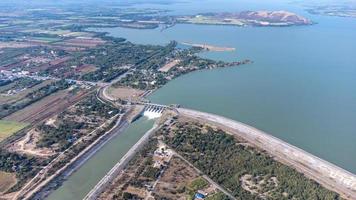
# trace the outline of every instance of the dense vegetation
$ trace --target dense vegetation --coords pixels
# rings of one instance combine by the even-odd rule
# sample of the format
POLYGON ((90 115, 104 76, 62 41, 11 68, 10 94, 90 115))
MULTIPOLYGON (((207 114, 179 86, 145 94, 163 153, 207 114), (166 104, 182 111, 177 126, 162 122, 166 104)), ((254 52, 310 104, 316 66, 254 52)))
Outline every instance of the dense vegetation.
POLYGON ((27 180, 35 175, 40 169, 40 168, 46 164, 46 162, 34 157, 23 155, 22 155, 15 153, 9 152, 3 149, 0 149, 0 171, 10 172, 11 173, 15 173, 18 180, 17 184, 10 190, 14 191, 21 187, 27 180))
POLYGON ((104 38, 110 41, 105 45, 89 50, 86 55, 91 55, 84 58, 84 62, 88 64, 92 64, 99 67, 97 71, 89 73, 83 76, 82 79, 90 81, 96 81, 103 80, 107 82, 112 80, 128 71, 130 68, 141 69, 155 69, 164 64, 166 56, 175 48, 176 44, 177 43, 173 42, 164 47, 160 46, 152 45, 139 45, 128 42, 124 40, 108 38, 104 38))
POLYGON ((274 188, 266 185, 262 188, 263 192, 267 192, 270 199, 307 199, 314 200, 318 199, 329 200, 339 199, 338 194, 327 190, 315 182, 307 178, 293 169, 276 161, 265 153, 251 147, 242 145, 232 136, 227 134, 223 131, 205 127, 206 132, 202 131, 201 127, 193 124, 188 123, 186 124, 180 124, 174 132, 174 136, 166 136, 165 139, 168 144, 210 177, 230 191, 237 198, 242 200, 253 199, 259 199, 259 196, 250 193, 241 187, 241 176, 248 174, 255 178, 259 177, 267 180, 272 177, 277 177, 278 183, 274 188))
POLYGON ((106 120, 112 117, 121 111, 108 105, 104 104, 97 100, 95 95, 91 95, 82 101, 77 104, 73 109, 69 109, 65 111, 58 116, 58 123, 56 126, 44 124, 42 124, 37 127, 38 131, 42 133, 42 137, 40 139, 37 143, 37 147, 52 147, 55 143, 58 151, 63 151, 69 147, 79 138, 93 130, 99 126, 106 120))
POLYGON ((81 132, 79 131, 86 125, 82 122, 77 122, 68 120, 64 120, 58 127, 54 127, 49 125, 43 124, 38 127, 39 131, 43 133, 41 138, 36 145, 40 148, 46 147, 50 147, 54 144, 58 144, 59 146, 59 150, 62 151, 66 149, 77 139, 74 135, 76 135, 81 132))

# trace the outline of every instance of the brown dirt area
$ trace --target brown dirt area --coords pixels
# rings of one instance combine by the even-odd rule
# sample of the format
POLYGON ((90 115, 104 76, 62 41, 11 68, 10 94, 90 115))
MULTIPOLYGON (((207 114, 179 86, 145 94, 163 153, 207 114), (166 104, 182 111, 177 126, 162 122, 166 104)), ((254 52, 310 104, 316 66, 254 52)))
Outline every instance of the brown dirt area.
POLYGON ((70 46, 88 47, 94 47, 105 43, 105 41, 99 38, 85 37, 77 37, 79 38, 70 39, 63 42, 58 43, 56 44, 60 44, 70 46))
POLYGON ((131 100, 136 100, 141 97, 141 95, 145 92, 142 90, 135 89, 124 87, 111 87, 107 89, 107 94, 115 99, 127 99, 131 98, 131 100))
POLYGON ((181 60, 177 59, 172 61, 171 61, 167 63, 162 67, 158 70, 162 72, 167 72, 181 62, 181 60))
POLYGON ((274 191, 276 189, 267 190, 267 191, 263 188, 277 188, 278 184, 278 181, 276 177, 271 177, 267 179, 266 178, 262 176, 258 176, 254 177, 253 176, 249 174, 246 174, 240 178, 241 183, 241 187, 245 190, 251 193, 251 194, 255 194, 259 196, 259 197, 263 199, 268 199, 266 198, 270 197, 270 193, 274 191))
POLYGON ((35 45, 30 43, 24 42, 26 43, 18 42, 0 42, 0 49, 7 48, 24 48, 33 46, 37 46, 35 45))
POLYGON ((16 176, 14 173, 9 173, 1 171, 0 172, 0 195, 2 195, 4 193, 13 186, 15 185, 17 181, 16 176))
POLYGON ((183 189, 186 186, 200 175, 191 167, 179 158, 174 156, 171 160, 169 165, 167 169, 161 178, 156 187, 154 191, 155 195, 169 199, 186 199, 186 195, 183 189))
POLYGON ((128 192, 132 194, 135 194, 141 198, 144 198, 146 195, 146 190, 143 189, 130 186, 126 189, 126 192, 128 192))
POLYGON ((21 154, 26 154, 34 156, 45 157, 51 156, 55 154, 55 152, 50 149, 46 148, 37 148, 36 144, 40 137, 40 133, 34 128, 27 132, 26 136, 22 138, 14 143, 10 144, 8 147, 9 151, 12 151, 17 152, 21 154))
POLYGON ((205 44, 197 44, 184 42, 181 44, 183 44, 195 47, 199 47, 204 49, 208 51, 215 51, 219 52, 228 51, 234 51, 237 49, 230 47, 222 47, 216 46, 205 44))
POLYGON ((76 69, 81 75, 96 71, 97 69, 98 68, 93 65, 87 64, 84 65, 82 65, 76 68, 78 69, 76 69))

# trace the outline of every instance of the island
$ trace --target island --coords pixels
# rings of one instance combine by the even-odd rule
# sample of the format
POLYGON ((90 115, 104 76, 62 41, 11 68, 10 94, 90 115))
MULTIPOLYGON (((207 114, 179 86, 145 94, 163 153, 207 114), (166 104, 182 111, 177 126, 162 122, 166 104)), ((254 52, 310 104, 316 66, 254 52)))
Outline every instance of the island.
POLYGON ((227 25, 246 26, 250 25, 251 26, 280 26, 303 25, 310 25, 314 23, 307 18, 303 17, 291 12, 283 11, 242 11, 244 12, 232 13, 205 13, 196 15, 188 16, 177 17, 177 23, 207 24, 220 25, 227 25))

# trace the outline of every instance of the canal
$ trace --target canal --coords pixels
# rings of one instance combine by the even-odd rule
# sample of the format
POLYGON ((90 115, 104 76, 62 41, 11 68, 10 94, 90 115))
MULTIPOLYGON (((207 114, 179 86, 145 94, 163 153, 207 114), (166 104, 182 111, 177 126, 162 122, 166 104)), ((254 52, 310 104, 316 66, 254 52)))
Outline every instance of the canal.
POLYGON ((69 177, 58 189, 51 193, 47 200, 79 200, 84 198, 85 196, 101 179, 126 153, 145 133, 147 131, 153 127, 154 120, 149 120, 143 117, 138 120, 130 125, 125 131, 111 140, 100 150, 92 157, 80 168, 69 177))

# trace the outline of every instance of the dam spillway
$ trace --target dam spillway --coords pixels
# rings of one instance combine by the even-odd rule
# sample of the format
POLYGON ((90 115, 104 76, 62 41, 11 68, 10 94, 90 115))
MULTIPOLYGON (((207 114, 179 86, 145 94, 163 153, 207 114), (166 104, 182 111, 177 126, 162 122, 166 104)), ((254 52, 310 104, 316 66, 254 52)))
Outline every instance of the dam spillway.
POLYGON ((153 119, 161 117, 162 114, 165 108, 166 107, 158 105, 152 104, 147 104, 144 109, 143 114, 143 116, 145 116, 150 119, 153 119))

